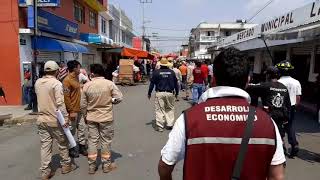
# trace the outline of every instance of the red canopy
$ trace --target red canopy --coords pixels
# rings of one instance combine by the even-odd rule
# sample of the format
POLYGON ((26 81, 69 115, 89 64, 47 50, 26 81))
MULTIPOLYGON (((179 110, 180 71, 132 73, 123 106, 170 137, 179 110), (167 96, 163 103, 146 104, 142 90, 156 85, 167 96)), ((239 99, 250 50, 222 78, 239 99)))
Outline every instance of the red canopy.
POLYGON ((174 53, 169 53, 169 54, 162 56, 166 58, 167 58, 171 57, 175 59, 179 56, 178 55, 174 53))
POLYGON ((132 58, 148 59, 152 59, 155 57, 146 51, 140 50, 139 49, 127 48, 123 47, 122 49, 121 56, 124 56, 132 58))

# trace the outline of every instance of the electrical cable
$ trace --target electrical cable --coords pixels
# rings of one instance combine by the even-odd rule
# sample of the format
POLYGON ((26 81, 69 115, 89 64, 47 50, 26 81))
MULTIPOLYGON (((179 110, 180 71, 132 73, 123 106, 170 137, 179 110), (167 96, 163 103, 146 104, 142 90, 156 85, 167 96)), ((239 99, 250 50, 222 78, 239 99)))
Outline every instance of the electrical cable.
POLYGON ((190 29, 186 29, 184 30, 180 29, 176 29, 164 28, 150 27, 146 27, 144 28, 151 29, 159 30, 168 31, 190 31, 190 29))
POLYGON ((269 1, 260 9, 250 18, 249 19, 248 21, 247 19, 247 23, 251 22, 254 18, 258 15, 266 8, 275 0, 271 0, 269 1))

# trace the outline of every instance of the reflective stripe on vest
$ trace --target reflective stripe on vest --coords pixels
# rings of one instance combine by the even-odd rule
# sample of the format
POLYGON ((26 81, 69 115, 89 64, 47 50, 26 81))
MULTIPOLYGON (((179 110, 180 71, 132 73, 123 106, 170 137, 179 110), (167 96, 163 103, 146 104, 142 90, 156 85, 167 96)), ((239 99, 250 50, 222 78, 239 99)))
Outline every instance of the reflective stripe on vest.
MULTIPOLYGON (((205 144, 241 144, 242 138, 232 138, 214 137, 203 137, 201 138, 196 138, 188 139, 188 145, 205 144)), ((274 139, 264 138, 250 138, 249 144, 254 145, 271 145, 275 146, 275 141, 274 139)))

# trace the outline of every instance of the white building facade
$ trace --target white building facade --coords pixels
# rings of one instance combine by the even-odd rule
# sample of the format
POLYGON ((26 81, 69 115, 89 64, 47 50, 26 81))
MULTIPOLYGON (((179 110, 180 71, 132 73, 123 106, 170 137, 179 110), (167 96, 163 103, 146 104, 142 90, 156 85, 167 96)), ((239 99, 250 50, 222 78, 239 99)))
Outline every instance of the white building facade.
POLYGON ((192 29, 191 32, 191 36, 189 41, 190 53, 190 57, 193 59, 210 59, 212 58, 210 53, 208 53, 208 48, 210 47, 217 42, 222 38, 230 36, 235 34, 245 29, 248 29, 253 27, 257 25, 255 24, 248 24, 240 22, 236 22, 238 23, 222 23, 218 24, 218 23, 214 24, 208 23, 200 23, 197 27, 192 29))

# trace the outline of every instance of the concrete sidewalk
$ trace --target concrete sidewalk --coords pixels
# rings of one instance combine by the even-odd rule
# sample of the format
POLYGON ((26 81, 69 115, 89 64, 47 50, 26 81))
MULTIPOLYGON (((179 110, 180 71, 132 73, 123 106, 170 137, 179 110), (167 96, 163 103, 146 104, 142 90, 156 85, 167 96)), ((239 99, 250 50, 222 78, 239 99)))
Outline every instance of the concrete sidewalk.
POLYGON ((21 123, 28 122, 33 122, 36 120, 37 116, 35 115, 30 115, 29 113, 33 112, 31 111, 26 111, 24 110, 25 106, 0 106, 0 125, 9 125, 21 123))

